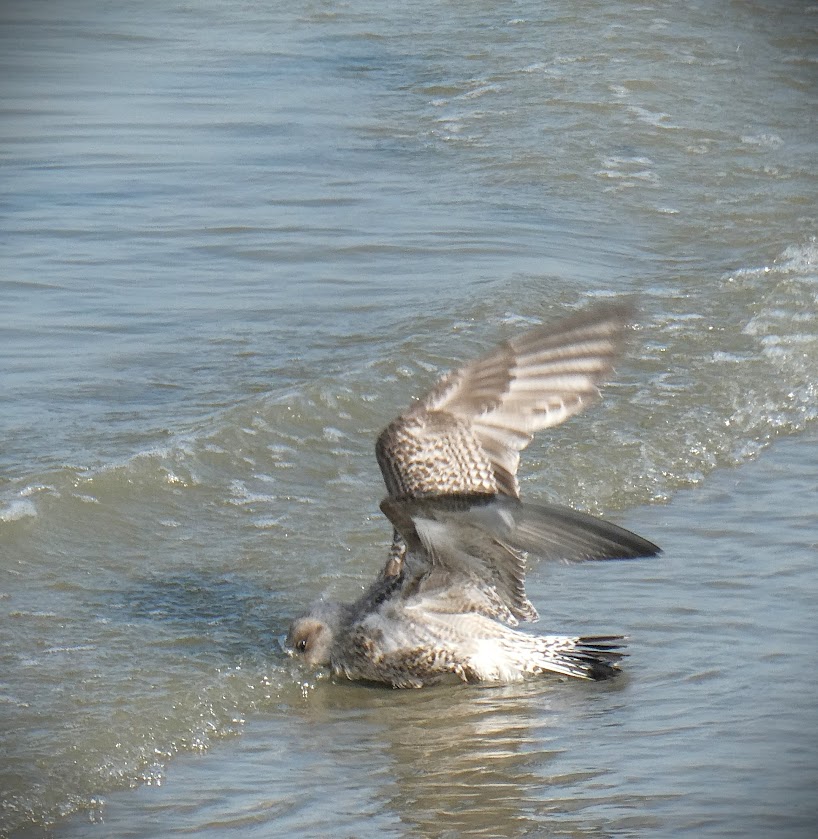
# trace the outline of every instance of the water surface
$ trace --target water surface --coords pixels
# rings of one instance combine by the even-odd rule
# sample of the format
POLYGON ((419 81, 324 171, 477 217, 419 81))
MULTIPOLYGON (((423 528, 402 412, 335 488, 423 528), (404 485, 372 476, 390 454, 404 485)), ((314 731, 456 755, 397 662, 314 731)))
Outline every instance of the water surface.
POLYGON ((811 836, 815 813, 816 448, 818 340, 816 61, 818 8, 799 3, 665 4, 378 4, 146 3, 119 8, 71 0, 59 6, 14 2, 0 10, 2 223, 0 289, 0 832, 21 836, 320 835, 461 836, 811 836), (604 686, 541 680, 507 687, 396 692, 322 680, 286 659, 276 642, 292 617, 319 595, 353 598, 381 564, 390 533, 377 508, 382 491, 372 446, 378 430, 445 370, 530 325, 599 300, 629 295, 639 301, 639 325, 600 407, 537 439, 522 462, 522 491, 611 517, 665 547, 656 562, 532 568, 529 586, 544 631, 623 632, 632 638, 626 678, 604 686))

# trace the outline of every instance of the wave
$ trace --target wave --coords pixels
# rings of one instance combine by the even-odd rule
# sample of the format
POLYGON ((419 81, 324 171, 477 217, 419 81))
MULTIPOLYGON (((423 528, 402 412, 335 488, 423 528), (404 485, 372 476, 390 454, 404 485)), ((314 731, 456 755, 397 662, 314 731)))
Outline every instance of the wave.
MULTIPOLYGON (((679 283, 644 289, 638 327, 600 408, 547 435, 524 456, 523 474, 529 486, 541 485, 581 506, 621 507, 669 498, 674 490, 700 482, 713 468, 736 465, 754 456, 780 434, 798 433, 818 417, 818 267, 818 247, 814 240, 802 246, 790 246, 772 264, 739 269, 714 280, 711 289, 699 293, 679 283)), ((545 308, 540 278, 517 277, 512 290, 492 289, 490 305, 479 301, 451 315, 426 316, 413 321, 413 331, 375 347, 371 359, 339 376, 317 377, 301 386, 250 398, 176 434, 172 442, 97 468, 64 467, 6 486, 0 504, 0 528, 54 509, 57 501, 99 503, 109 496, 170 498, 202 486, 220 491, 226 502, 249 510, 290 499, 299 505, 320 499, 321 489, 345 484, 376 499, 380 490, 371 449, 378 430, 449 367, 480 352, 498 338, 584 303, 568 292, 545 308)))
MULTIPOLYGON (((8 574, 0 602, 8 614, 10 689, 0 698, 13 730, 30 731, 70 715, 71 731, 53 730, 42 744, 6 744, 14 766, 42 755, 54 773, 73 765, 71 778, 44 782, 21 771, 6 803, 8 819, 47 821, 80 808, 93 810, 100 790, 162 783, 167 760, 179 751, 201 751, 220 738, 234 735, 252 711, 297 702, 316 684, 287 660, 276 642, 293 614, 317 596, 353 594, 383 557, 391 532, 376 507, 383 491, 372 448, 377 431, 455 361, 471 358, 496 339, 586 303, 572 288, 551 284, 546 303, 542 277, 517 276, 512 284, 492 284, 484 298, 417 318, 388 340, 372 343, 360 364, 338 376, 317 374, 302 385, 251 397, 177 432, 170 442, 99 467, 62 466, 5 486, 0 504, 0 531, 8 574)), ((679 489, 700 484, 714 470, 749 461, 779 436, 800 433, 818 418, 818 247, 814 241, 786 248, 770 265, 744 267, 714 279, 706 290, 682 276, 643 288, 639 324, 601 406, 538 439, 522 459, 523 492, 610 515, 636 505, 667 502, 679 489)), ((613 296, 617 291, 601 289, 595 297, 613 296)))

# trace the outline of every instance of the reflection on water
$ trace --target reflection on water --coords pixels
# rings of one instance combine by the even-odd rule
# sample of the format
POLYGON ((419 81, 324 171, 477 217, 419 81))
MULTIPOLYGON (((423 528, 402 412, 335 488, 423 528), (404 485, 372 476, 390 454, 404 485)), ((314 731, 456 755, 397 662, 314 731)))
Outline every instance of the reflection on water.
MULTIPOLYGON (((553 798, 559 798, 563 779, 548 774, 559 748, 548 733, 549 721, 564 702, 552 703, 550 690, 541 687, 537 690, 503 689, 481 691, 479 696, 467 690, 455 699, 434 695, 399 714, 400 724, 386 732, 395 775, 390 791, 390 805, 405 823, 427 836, 490 835, 499 829, 519 835, 536 827, 541 808, 553 798)), ((581 817, 574 826, 583 829, 581 817)), ((563 781, 572 785, 578 778, 563 781)), ((563 817, 567 808, 559 806, 563 817)))
POLYGON ((376 816, 396 818, 411 835, 438 837, 508 835, 600 835, 608 819, 626 814, 633 828, 656 825, 656 818, 638 809, 663 795, 630 794, 608 760, 604 744, 593 762, 576 761, 575 753, 595 740, 594 732, 604 728, 607 737, 616 737, 623 706, 629 701, 626 677, 603 685, 544 679, 518 685, 494 687, 461 686, 415 691, 321 683, 310 690, 303 706, 294 710, 304 726, 295 735, 299 748, 313 751, 316 761, 330 767, 343 766, 349 783, 363 782, 378 785, 376 816))

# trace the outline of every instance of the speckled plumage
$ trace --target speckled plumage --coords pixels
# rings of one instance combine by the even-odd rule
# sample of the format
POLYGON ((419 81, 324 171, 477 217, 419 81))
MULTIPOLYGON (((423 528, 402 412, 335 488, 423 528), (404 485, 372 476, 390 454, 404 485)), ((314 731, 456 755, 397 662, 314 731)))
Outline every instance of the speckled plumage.
POLYGON ((602 520, 560 506, 521 503, 516 475, 520 453, 537 431, 560 423, 598 398, 598 383, 610 370, 631 312, 628 305, 609 304, 595 307, 550 326, 541 326, 508 341, 481 358, 444 377, 427 396, 391 422, 377 439, 376 454, 388 493, 380 507, 395 529, 389 561, 357 602, 348 605, 320 602, 291 626, 287 647, 313 665, 329 665, 336 675, 391 684, 396 687, 417 687, 449 677, 470 681, 508 681, 547 671, 583 678, 608 678, 623 655, 618 636, 591 637, 537 636, 515 629, 520 620, 537 620, 537 613, 525 594, 526 555, 568 560, 623 558, 655 555, 659 549, 647 540, 602 520))

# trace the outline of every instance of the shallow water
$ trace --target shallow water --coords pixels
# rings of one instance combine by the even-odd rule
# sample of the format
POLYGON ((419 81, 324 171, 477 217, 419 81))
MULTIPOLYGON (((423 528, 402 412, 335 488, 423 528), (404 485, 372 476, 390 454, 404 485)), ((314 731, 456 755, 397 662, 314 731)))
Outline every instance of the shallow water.
MULTIPOLYGON (((259 666, 232 670, 232 681, 268 695, 244 703, 249 712, 241 735, 201 756, 177 757, 163 784, 109 797, 97 835, 142 837, 237 830, 243 835, 603 836, 620 835, 809 836, 814 826, 818 713, 808 690, 815 642, 804 626, 818 605, 814 564, 818 527, 814 514, 816 457, 812 433, 812 456, 804 459, 802 441, 787 439, 749 466, 717 473, 702 490, 683 492, 663 510, 659 525, 651 507, 627 518, 628 524, 653 531, 669 549, 658 562, 535 569, 530 578, 532 598, 549 607, 557 625, 596 630, 626 626, 632 637, 626 678, 601 684, 538 681, 505 687, 399 691, 312 680, 272 685, 259 666)), ((66 836, 88 836, 88 819, 76 819, 63 830, 66 836)))
POLYGON ((818 7, 799 4, 576 4, 378 5, 353 3, 282 9, 253 2, 130 6, 5 4, 1 13, 3 234, 0 244, 0 750, 0 834, 77 836, 254 835, 810 836, 816 815, 814 663, 818 341, 816 90, 818 7), (294 614, 319 595, 352 598, 379 567, 390 532, 376 507, 382 491, 371 447, 378 430, 443 371, 534 322, 619 294, 639 300, 639 326, 600 407, 537 439, 522 461, 522 492, 608 515, 665 547, 657 562, 532 568, 529 588, 544 630, 628 633, 627 677, 605 686, 552 682, 400 692, 330 682, 303 671, 281 653, 277 640, 294 614))

